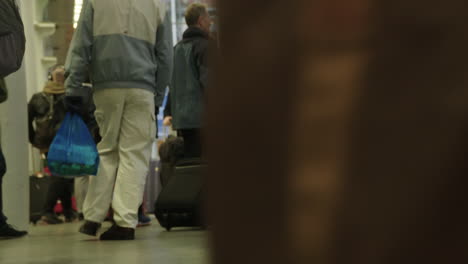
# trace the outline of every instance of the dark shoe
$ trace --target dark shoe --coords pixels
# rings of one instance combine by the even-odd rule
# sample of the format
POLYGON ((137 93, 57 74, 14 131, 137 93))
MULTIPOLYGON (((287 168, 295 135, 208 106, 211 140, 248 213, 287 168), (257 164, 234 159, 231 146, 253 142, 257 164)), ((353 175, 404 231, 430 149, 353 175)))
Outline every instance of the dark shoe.
POLYGON ((79 221, 83 221, 84 219, 84 214, 83 213, 79 213, 78 217, 79 221))
POLYGON ((92 236, 96 236, 97 234, 97 232, 101 226, 101 224, 96 222, 88 221, 86 220, 79 230, 79 232, 84 234, 92 236))
POLYGON ((139 216, 138 214, 138 223, 137 227, 139 227, 151 225, 151 218, 144 214, 140 214, 139 216))
POLYGON ((54 225, 57 224, 62 224, 63 222, 58 216, 53 213, 47 213, 42 216, 41 220, 48 224, 54 225))
POLYGON ((73 211, 69 212, 64 213, 65 218, 65 222, 70 223, 74 221, 79 218, 79 216, 77 212, 73 211))
POLYGON ((100 240, 134 240, 135 238, 135 229, 131 228, 126 228, 115 225, 113 225, 110 229, 105 232, 100 236, 100 240))
POLYGON ((28 234, 26 231, 19 231, 12 227, 11 225, 6 224, 1 227, 0 228, 0 238, 17 238, 22 237, 28 234))

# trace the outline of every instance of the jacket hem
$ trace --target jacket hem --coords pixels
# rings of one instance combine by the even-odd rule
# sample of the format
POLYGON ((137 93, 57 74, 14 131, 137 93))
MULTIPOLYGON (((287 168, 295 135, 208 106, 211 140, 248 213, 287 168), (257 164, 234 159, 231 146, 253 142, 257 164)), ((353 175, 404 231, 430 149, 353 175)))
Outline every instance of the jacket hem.
POLYGON ((107 82, 93 83, 93 88, 97 90, 103 89, 122 88, 137 88, 142 89, 155 93, 155 88, 151 85, 146 84, 137 82, 125 81, 116 81, 114 82, 107 82))

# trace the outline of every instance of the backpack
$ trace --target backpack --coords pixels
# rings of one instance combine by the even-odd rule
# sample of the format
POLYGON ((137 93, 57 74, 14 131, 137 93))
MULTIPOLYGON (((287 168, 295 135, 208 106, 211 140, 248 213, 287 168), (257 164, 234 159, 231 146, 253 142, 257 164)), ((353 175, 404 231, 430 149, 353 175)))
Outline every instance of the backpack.
POLYGON ((59 95, 54 99, 54 95, 43 93, 41 93, 42 98, 48 102, 49 106, 48 112, 44 115, 34 120, 35 128, 34 147, 41 149, 48 149, 58 131, 63 120, 66 112, 60 109, 56 112, 58 104, 63 103, 64 95, 59 95))
POLYGON ((183 157, 184 153, 184 143, 183 138, 179 137, 177 137, 169 136, 165 141, 159 148, 159 153, 160 159, 162 163, 167 163, 173 165, 175 165, 177 161, 181 159, 183 157))
POLYGON ((177 137, 169 136, 164 143, 160 145, 159 150, 160 161, 161 161, 159 168, 159 175, 161 186, 164 188, 167 184, 170 178, 172 177, 176 163, 183 158, 184 150, 184 143, 183 138, 177 137))
POLYGON ((14 0, 0 0, 0 78, 4 77, 18 70, 21 66, 25 50, 25 41, 24 27, 22 22, 17 4, 14 0))

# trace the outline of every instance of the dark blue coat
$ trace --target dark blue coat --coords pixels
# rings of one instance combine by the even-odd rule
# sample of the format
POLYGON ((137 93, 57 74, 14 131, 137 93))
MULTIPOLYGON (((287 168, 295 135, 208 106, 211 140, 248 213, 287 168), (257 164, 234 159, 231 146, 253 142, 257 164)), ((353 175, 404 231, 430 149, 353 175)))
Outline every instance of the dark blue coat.
POLYGON ((207 86, 208 74, 208 67, 207 63, 209 40, 208 34, 196 27, 189 27, 184 33, 183 40, 176 45, 174 49, 174 67, 172 83, 170 90, 170 103, 173 127, 177 130, 184 129, 202 128, 202 118, 204 106, 204 92, 207 86))

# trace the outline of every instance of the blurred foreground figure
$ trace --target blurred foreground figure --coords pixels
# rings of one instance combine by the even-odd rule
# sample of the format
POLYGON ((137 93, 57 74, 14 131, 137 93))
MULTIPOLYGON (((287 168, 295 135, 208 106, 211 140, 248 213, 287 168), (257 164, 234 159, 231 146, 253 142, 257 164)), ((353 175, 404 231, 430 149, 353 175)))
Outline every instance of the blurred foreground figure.
POLYGON ((468 263, 468 216, 468 199, 465 194, 468 183, 468 78, 468 33, 467 6, 460 0, 439 1, 341 0, 301 1, 286 5, 281 1, 270 1, 268 5, 250 3, 241 21, 235 18, 247 1, 220 1, 220 36, 222 55, 214 86, 209 93, 207 151, 210 167, 210 215, 214 224, 214 263, 318 263, 322 264, 459 263, 468 263), (233 75, 241 67, 243 74, 233 75))

